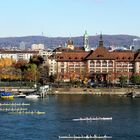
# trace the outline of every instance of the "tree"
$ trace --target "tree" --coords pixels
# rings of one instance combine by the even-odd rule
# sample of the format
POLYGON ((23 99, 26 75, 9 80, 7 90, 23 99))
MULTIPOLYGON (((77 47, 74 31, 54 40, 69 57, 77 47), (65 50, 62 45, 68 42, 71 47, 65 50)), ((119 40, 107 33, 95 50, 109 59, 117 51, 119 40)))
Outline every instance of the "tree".
POLYGON ((45 84, 48 82, 49 78, 49 67, 46 65, 43 66, 43 65, 39 67, 38 70, 38 76, 40 84, 44 85, 45 84))
POLYGON ((131 79, 129 80, 134 84, 140 84, 140 75, 132 75, 131 79))
POLYGON ((12 65, 14 62, 14 60, 10 58, 1 58, 0 61, 0 67, 12 66, 12 65))
POLYGON ((37 81, 37 66, 34 64, 26 64, 25 67, 24 74, 24 78, 27 80, 33 81, 37 81))
POLYGON ((22 59, 19 59, 14 65, 15 68, 18 68, 22 70, 20 71, 24 71, 25 67, 25 66, 27 63, 27 61, 22 59))
POLYGON ((36 66, 39 67, 42 63, 43 65, 44 60, 42 56, 38 55, 33 55, 35 56, 31 57, 29 63, 34 64, 38 65, 36 66))
POLYGON ((49 82, 50 82, 54 83, 56 79, 56 75, 50 75, 49 78, 49 82))
POLYGON ((126 76, 120 76, 119 78, 121 86, 122 86, 127 83, 127 81, 128 77, 126 76))

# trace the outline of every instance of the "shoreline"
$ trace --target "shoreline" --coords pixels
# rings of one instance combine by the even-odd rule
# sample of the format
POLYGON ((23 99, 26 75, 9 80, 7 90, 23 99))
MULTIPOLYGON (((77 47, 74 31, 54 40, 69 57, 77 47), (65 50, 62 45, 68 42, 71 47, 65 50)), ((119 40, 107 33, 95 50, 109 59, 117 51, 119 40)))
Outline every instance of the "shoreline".
POLYGON ((48 95, 60 95, 64 94, 69 95, 67 94, 72 95, 123 95, 121 96, 128 94, 126 93, 135 92, 136 94, 140 94, 140 89, 124 88, 85 88, 87 89, 83 88, 56 88, 52 89, 52 91, 48 92, 48 95))
MULTIPOLYGON (((65 87, 61 88, 55 88, 53 87, 47 91, 48 92, 44 94, 47 95, 118 95, 122 96, 132 92, 138 95, 140 95, 140 88, 120 88, 116 87, 102 88, 91 88, 75 87, 77 88, 73 87, 69 88, 65 87)), ((33 92, 38 90, 34 88, 27 88, 23 87, 19 88, 11 87, 9 88, 7 88, 7 90, 10 89, 11 93, 12 91, 14 95, 15 95, 21 92, 24 93, 28 93, 33 92)), ((3 88, 1 86, 1 91, 5 91, 3 90, 7 87, 3 88)))

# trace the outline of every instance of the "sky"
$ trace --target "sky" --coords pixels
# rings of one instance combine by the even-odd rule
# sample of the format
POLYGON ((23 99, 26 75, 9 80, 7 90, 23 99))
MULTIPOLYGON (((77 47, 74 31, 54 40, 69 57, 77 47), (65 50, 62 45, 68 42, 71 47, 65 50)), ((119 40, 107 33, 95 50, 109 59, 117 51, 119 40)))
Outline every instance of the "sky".
POLYGON ((0 0, 0 37, 8 37, 37 35, 41 35, 49 37, 63 37, 78 36, 82 36, 86 29, 89 35, 94 35, 102 33, 105 34, 126 34, 140 36, 140 0, 0 0))

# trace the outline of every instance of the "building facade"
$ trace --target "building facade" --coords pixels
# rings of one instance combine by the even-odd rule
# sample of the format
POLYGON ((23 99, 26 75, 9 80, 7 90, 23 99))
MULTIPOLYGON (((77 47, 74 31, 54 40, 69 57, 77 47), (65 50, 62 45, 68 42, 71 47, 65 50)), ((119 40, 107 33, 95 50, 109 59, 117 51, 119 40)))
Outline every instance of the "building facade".
POLYGON ((56 62, 56 68, 57 80, 65 80, 63 81, 77 80, 92 79, 93 81, 100 82, 109 82, 116 83, 119 81, 119 77, 122 76, 127 76, 129 80, 130 78, 133 74, 140 74, 140 52, 134 52, 129 50, 125 51, 115 51, 111 52, 106 48, 104 46, 101 34, 98 47, 93 51, 94 50, 89 51, 85 50, 81 51, 70 51, 64 51, 60 53, 56 54, 55 58, 56 62))
POLYGON ((32 56, 34 55, 38 55, 40 53, 37 51, 11 51, 7 50, 9 51, 5 50, 0 50, 0 59, 3 58, 9 58, 14 60, 17 61, 20 59, 22 59, 28 61, 29 61, 32 56))

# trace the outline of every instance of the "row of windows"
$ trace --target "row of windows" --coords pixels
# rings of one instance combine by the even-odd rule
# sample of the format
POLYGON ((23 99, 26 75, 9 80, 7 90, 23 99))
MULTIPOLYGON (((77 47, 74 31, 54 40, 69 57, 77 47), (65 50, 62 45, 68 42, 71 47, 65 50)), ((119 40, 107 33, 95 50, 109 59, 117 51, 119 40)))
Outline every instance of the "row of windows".
POLYGON ((105 72, 113 72, 113 69, 95 69, 91 68, 90 71, 91 73, 91 71, 94 72, 98 72, 96 71, 102 72, 100 71, 105 72))
POLYGON ((99 60, 97 61, 90 61, 90 63, 112 63, 113 65, 113 61, 108 61, 108 62, 104 60, 105 61, 101 61, 99 60))
POLYGON ((134 65, 135 64, 129 63, 128 64, 122 63, 117 63, 116 66, 119 67, 133 67, 134 65))
POLYGON ((97 64, 95 65, 91 64, 90 67, 96 67, 94 66, 99 67, 113 67, 113 65, 105 65, 101 64, 103 65, 97 64))
POLYGON ((133 72, 135 70, 131 69, 117 69, 116 72, 133 72))

